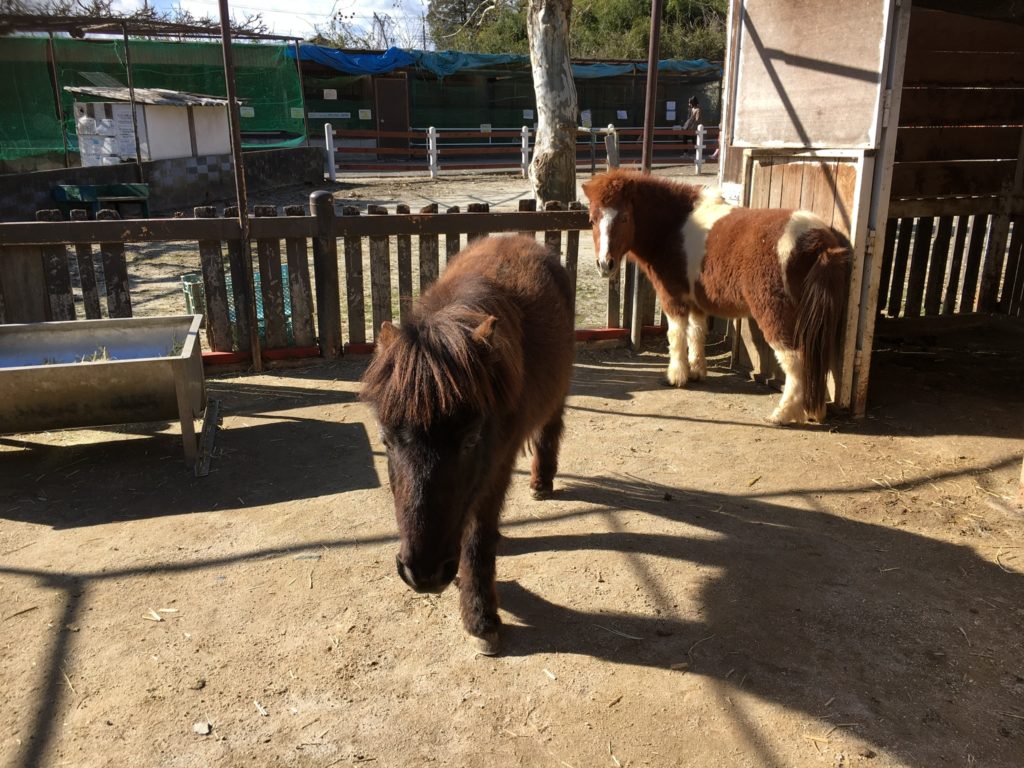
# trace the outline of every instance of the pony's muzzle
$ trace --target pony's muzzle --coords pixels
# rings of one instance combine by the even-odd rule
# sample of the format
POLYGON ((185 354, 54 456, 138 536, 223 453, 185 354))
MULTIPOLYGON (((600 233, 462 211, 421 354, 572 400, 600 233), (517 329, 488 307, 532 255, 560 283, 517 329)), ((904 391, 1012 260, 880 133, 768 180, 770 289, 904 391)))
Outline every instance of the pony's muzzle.
POLYGON ((602 276, 603 277, 609 279, 615 276, 617 272, 618 262, 615 258, 610 258, 606 260, 598 259, 597 262, 597 266, 602 276))
POLYGON ((458 570, 458 559, 451 559, 443 562, 433 573, 423 574, 417 569, 403 562, 400 557, 396 555, 396 565, 398 573, 403 582, 418 593, 425 593, 440 594, 454 579, 458 570))

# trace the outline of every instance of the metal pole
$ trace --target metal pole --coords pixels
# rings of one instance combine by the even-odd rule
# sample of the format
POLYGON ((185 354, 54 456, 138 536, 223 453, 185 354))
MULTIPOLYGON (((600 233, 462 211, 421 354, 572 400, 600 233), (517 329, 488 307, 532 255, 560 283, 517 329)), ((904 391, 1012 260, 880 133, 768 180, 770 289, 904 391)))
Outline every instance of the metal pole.
MULTIPOLYGON (((652 11, 650 35, 643 140, 641 169, 644 174, 650 173, 652 161, 658 66, 658 60, 660 45, 660 28, 663 0, 652 0, 652 11)), ((639 349, 642 337, 642 327, 645 309, 649 302, 644 299, 654 290, 649 281, 637 269, 633 287, 634 291, 630 332, 631 344, 634 349, 639 349)), ((630 267, 636 271, 635 265, 631 262, 630 267)))
POLYGON ((126 24, 122 24, 123 37, 125 48, 125 60, 126 72, 132 116, 136 159, 137 163, 138 181, 143 184, 145 180, 143 171, 138 126, 134 85, 132 72, 130 50, 128 33, 126 24))
POLYGON ((331 123, 325 123, 324 127, 325 143, 325 164, 328 178, 332 183, 336 183, 336 157, 333 130, 333 127, 331 123))
POLYGON ((51 31, 48 41, 48 52, 50 60, 52 78, 55 95, 57 113, 61 128, 62 139, 64 151, 65 168, 70 167, 69 147, 67 137, 65 121, 61 99, 63 94, 60 89, 56 63, 55 52, 53 44, 53 35, 51 31))
POLYGON ((310 132, 304 92, 304 83, 302 65, 301 67, 299 40, 297 39, 292 42, 295 49, 295 54, 299 81, 300 93, 300 97, 303 113, 304 127, 306 138, 305 143, 307 147, 310 146, 310 132))
POLYGON ((249 235, 249 221, 243 159, 241 146, 239 105, 237 99, 230 24, 230 17, 227 0, 218 0, 221 26, 223 61, 228 104, 229 125, 231 136, 231 151, 233 164, 241 234, 241 249, 246 275, 247 290, 251 299, 248 304, 253 369, 257 372, 263 371, 263 365, 256 312, 255 293, 249 235))

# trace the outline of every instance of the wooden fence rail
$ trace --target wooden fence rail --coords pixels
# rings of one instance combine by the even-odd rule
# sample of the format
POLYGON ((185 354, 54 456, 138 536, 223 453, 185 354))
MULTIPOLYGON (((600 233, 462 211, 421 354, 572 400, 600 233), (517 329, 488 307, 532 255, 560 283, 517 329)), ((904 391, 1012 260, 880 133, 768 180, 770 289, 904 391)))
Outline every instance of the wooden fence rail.
MULTIPOLYGON (((414 213, 404 204, 392 211, 372 205, 366 213, 347 205, 337 216, 330 192, 311 194, 309 214, 300 206, 287 206, 280 217, 274 206, 256 206, 250 224, 251 247, 242 241, 236 208, 228 207, 219 219, 212 207, 196 207, 193 218, 122 220, 107 211, 95 221, 60 221, 58 212, 40 212, 39 221, 0 224, 0 323, 76 318, 76 292, 88 318, 101 316, 97 286, 104 285, 108 317, 132 316, 125 243, 195 241, 202 276, 208 350, 221 355, 220 362, 244 361, 251 350, 249 318, 255 316, 267 358, 299 353, 333 356, 343 351, 368 352, 382 321, 408 318, 415 295, 437 280, 445 262, 467 242, 491 234, 518 232, 538 237, 561 257, 571 277, 575 302, 581 229, 590 229, 587 212, 576 202, 566 210, 554 203, 537 212, 532 201, 522 201, 518 212, 491 213, 486 204, 471 204, 465 213, 455 206, 442 213, 432 204, 414 213), (26 313, 15 294, 35 294, 47 305, 40 312, 26 313), (249 287, 245 258, 254 258, 254 286, 249 287), (94 264, 93 245, 99 243, 101 258, 94 264), (68 256, 68 245, 73 245, 76 262, 68 256)), ((580 339, 627 338, 630 317, 622 315, 620 284, 616 281, 607 285, 605 328, 578 330, 580 339)), ((641 322, 655 333, 653 308, 641 322)))

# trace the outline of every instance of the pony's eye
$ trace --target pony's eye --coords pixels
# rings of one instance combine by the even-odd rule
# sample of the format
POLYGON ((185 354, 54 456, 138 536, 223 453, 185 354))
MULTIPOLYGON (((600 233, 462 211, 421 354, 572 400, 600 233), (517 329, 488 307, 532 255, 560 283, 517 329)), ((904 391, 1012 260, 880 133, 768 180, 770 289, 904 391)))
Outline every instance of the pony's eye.
POLYGON ((481 434, 479 430, 471 430, 463 439, 461 449, 464 454, 474 450, 479 443, 481 438, 481 434))

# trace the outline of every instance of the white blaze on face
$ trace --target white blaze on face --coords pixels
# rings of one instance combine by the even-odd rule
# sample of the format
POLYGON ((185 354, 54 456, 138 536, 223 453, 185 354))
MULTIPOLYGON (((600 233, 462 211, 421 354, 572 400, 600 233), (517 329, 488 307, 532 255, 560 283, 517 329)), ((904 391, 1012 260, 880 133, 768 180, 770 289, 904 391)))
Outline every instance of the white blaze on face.
POLYGON ((777 250, 780 266, 785 274, 788 262, 799 238, 808 231, 815 229, 827 229, 828 227, 820 217, 808 211, 798 210, 792 213, 777 243, 777 250))
POLYGON ((618 210, 613 208, 603 208, 598 226, 600 239, 599 244, 599 252, 597 258, 599 264, 602 270, 607 270, 609 266, 609 256, 610 238, 612 225, 615 219, 618 214, 618 210))
POLYGON ((691 292, 700 275, 706 250, 706 242, 708 234, 715 223, 733 210, 733 206, 727 203, 715 189, 705 188, 696 202, 693 210, 682 227, 683 246, 686 254, 686 272, 691 292))

